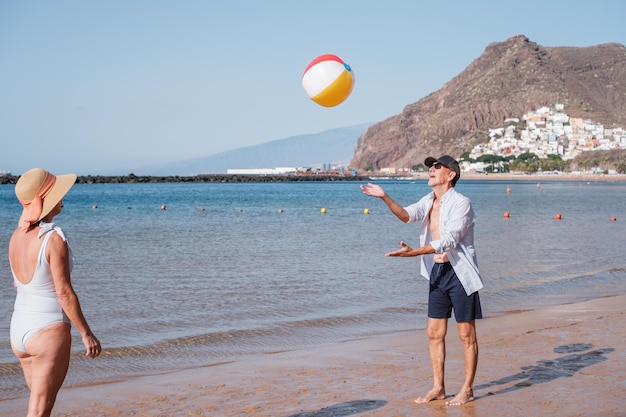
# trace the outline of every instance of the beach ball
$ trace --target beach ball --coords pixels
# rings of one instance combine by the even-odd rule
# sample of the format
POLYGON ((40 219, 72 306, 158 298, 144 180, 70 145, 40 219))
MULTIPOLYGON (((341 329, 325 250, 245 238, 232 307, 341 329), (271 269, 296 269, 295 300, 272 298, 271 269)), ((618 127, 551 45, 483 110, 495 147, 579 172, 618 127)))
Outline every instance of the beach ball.
POLYGON ((304 72, 302 78, 302 86, 309 97, 316 103, 325 107, 333 107, 338 105, 347 99, 352 90, 355 78, 354 74, 349 65, 336 55, 326 54, 318 57, 309 63, 304 72))

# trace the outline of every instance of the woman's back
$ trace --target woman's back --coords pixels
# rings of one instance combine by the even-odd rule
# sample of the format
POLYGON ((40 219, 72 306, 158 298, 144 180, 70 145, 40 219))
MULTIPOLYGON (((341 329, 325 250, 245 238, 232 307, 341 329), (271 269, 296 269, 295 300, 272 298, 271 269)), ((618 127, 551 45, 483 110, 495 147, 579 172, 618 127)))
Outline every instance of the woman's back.
POLYGON ((18 274, 14 269, 14 259, 10 256, 11 267, 17 292, 11 324, 11 339, 15 347, 26 353, 26 345, 31 336, 43 328, 53 323, 60 322, 70 323, 58 300, 52 275, 49 264, 46 258, 46 249, 51 238, 57 232, 53 224, 42 231, 34 230, 38 235, 16 237, 17 241, 12 240, 9 247, 20 246, 26 249, 21 256, 16 256, 15 263, 22 271, 18 274))

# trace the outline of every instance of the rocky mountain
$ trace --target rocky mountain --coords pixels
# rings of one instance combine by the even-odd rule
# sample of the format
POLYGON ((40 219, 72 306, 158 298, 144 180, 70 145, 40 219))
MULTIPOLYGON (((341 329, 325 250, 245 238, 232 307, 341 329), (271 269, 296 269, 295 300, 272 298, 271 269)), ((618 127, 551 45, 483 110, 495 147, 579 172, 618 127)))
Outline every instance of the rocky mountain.
POLYGON ((333 164, 342 163, 347 165, 354 153, 356 144, 359 137, 371 123, 333 129, 313 134, 305 134, 276 140, 258 145, 239 148, 204 157, 156 166, 146 167, 134 170, 134 174, 145 175, 190 175, 224 173, 230 168, 264 168, 287 167, 321 167, 325 164, 333 164))
POLYGON ((552 107, 558 103, 564 104, 566 113, 573 117, 580 117, 602 123, 608 127, 618 126, 626 127, 626 46, 612 43, 588 47, 545 47, 531 41, 523 34, 498 43, 493 43, 460 74, 448 82, 439 90, 404 108, 402 113, 370 126, 359 138, 350 167, 360 169, 366 168, 409 167, 422 162, 426 156, 446 153, 457 157, 477 144, 487 141, 486 134, 488 129, 502 126, 505 118, 520 117, 528 111, 544 106, 552 107))

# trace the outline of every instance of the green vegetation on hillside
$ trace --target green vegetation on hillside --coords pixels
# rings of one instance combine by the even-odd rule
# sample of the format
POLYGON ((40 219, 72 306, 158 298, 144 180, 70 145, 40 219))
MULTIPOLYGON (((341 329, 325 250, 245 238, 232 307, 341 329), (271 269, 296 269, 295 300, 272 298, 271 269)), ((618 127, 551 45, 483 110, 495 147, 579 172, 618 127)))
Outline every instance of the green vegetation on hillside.
POLYGON ((485 166, 486 173, 499 172, 523 172, 528 173, 557 171, 564 172, 572 172, 577 171, 607 173, 612 170, 620 174, 626 174, 626 150, 612 150, 608 151, 595 151, 585 152, 571 160, 563 160, 560 155, 552 154, 548 155, 547 158, 539 158, 536 154, 528 152, 515 156, 506 157, 497 155, 483 155, 475 159, 470 158, 470 151, 466 152, 460 157, 460 162, 466 161, 471 163, 482 162, 485 166))

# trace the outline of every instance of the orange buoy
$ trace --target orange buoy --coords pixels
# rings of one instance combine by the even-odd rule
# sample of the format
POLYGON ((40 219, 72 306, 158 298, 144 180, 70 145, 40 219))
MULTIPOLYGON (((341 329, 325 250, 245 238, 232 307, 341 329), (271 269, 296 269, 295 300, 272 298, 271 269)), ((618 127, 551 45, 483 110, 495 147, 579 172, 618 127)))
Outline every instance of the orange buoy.
POLYGON ((509 218, 510 216, 510 212, 506 211, 503 216, 506 218, 509 218))
POLYGON ((555 216, 555 219, 560 220, 562 219, 562 215, 559 213, 558 212, 555 216))

